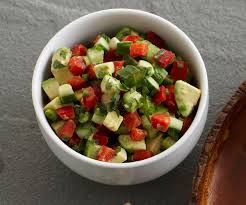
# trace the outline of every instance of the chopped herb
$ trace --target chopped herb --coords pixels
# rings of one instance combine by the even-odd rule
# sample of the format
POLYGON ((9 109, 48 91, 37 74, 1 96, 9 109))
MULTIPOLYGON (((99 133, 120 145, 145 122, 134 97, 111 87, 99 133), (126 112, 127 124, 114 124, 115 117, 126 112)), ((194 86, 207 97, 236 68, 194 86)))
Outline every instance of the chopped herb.
POLYGON ((64 58, 65 59, 66 59, 67 53, 67 51, 65 50, 61 50, 60 52, 60 56, 64 58))
POLYGON ((56 59, 53 63, 53 67, 56 69, 60 69, 65 67, 62 63, 57 60, 56 59))

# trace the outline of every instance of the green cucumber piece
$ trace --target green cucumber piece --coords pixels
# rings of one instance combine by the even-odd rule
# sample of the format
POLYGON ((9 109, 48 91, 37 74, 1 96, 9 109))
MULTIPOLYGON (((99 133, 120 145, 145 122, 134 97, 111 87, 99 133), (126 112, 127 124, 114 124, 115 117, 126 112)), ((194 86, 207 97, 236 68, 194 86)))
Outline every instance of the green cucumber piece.
POLYGON ((106 116, 106 113, 102 110, 100 108, 96 108, 94 113, 92 117, 92 121, 95 123, 100 125, 104 123, 103 122, 106 116))
POLYGON ((116 132, 120 126, 123 120, 123 117, 114 111, 110 112, 108 112, 103 122, 103 125, 106 127, 110 130, 114 132, 116 132))
POLYGON ((101 146, 96 144, 95 142, 91 141, 88 140, 85 147, 84 155, 90 158, 95 159, 97 158, 97 155, 101 147, 101 146))
POLYGON ((146 147, 145 140, 137 141, 133 141, 129 135, 120 135, 118 139, 120 144, 121 144, 121 146, 129 152, 130 152, 130 153, 135 151, 136 150, 146 150, 146 147))
POLYGON ((131 42, 121 42, 117 43, 117 45, 116 54, 120 55, 124 55, 129 54, 131 44, 133 43, 131 42))
POLYGON ((126 92, 123 97, 123 105, 126 110, 126 111, 130 112, 134 112, 139 108, 142 106, 142 96, 139 92, 132 90, 127 92, 126 92))
POLYGON ((104 53, 104 51, 96 48, 89 48, 87 51, 87 56, 88 56, 91 63, 94 64, 98 64, 103 63, 104 53))
POLYGON ((109 43, 104 39, 106 38, 100 37, 96 43, 95 42, 95 46, 100 45, 102 46, 105 51, 108 51, 109 49, 109 43))
POLYGON ((110 49, 116 50, 117 48, 117 44, 120 42, 119 39, 118 39, 115 37, 114 37, 110 40, 109 45, 110 49))
POLYGON ((152 89, 157 90, 159 90, 159 84, 151 77, 146 77, 147 82, 148 84, 147 85, 152 91, 152 89))
POLYGON ((63 127, 63 126, 65 122, 66 121, 61 120, 51 123, 51 126, 53 130, 54 130, 57 135, 58 133, 60 128, 63 127))
POLYGON ((89 112, 82 112, 84 113, 80 113, 78 117, 78 121, 83 124, 84 123, 88 121, 89 121, 89 120, 91 116, 89 112))
POLYGON ((183 126, 183 121, 178 119, 174 117, 170 117, 171 119, 170 123, 169 128, 172 128, 178 131, 182 131, 181 130, 183 126))
POLYGON ((170 137, 165 137, 167 138, 163 139, 162 143, 162 147, 163 149, 167 149, 174 145, 176 142, 175 140, 170 137))
POLYGON ((93 125, 92 123, 87 122, 87 123, 80 125, 76 128, 76 131, 75 131, 78 136, 82 139, 88 139, 94 132, 95 134, 96 129, 93 125))
POLYGON ((76 99, 74 92, 71 85, 69 84, 64 84, 60 86, 59 87, 58 91, 61 103, 64 104, 70 103, 75 101, 76 99))
POLYGON ((160 153, 160 151, 162 143, 163 140, 162 135, 157 135, 159 136, 149 139, 146 140, 146 150, 149 150, 150 151, 155 155, 159 153, 160 153))
POLYGON ((49 108, 45 110, 45 115, 47 119, 53 122, 57 120, 57 115, 55 111, 55 110, 49 108))
POLYGON ((132 57, 128 55, 124 55, 123 60, 124 60, 124 64, 126 65, 130 65, 137 66, 138 64, 138 62, 132 57))
POLYGON ((115 163, 122 163, 127 160, 127 153, 125 149, 119 146, 118 146, 116 150, 120 149, 119 150, 110 162, 115 163))
POLYGON ((106 63, 102 63, 95 66, 93 67, 95 68, 93 68, 97 78, 99 79, 103 79, 104 77, 104 76, 108 75, 112 75, 114 72, 115 71, 114 64, 113 62, 108 62, 106 63))
POLYGON ((58 96, 58 91, 59 85, 58 81, 54 78, 49 78, 49 79, 42 82, 42 87, 46 94, 49 98, 51 100, 58 96))

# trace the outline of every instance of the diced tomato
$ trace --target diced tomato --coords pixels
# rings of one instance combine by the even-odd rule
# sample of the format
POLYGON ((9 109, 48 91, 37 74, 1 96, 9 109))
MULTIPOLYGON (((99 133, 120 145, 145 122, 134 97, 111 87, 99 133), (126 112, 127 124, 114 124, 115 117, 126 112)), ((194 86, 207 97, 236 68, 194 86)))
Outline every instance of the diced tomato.
POLYGON ((105 135, 107 134, 103 134, 105 133, 98 131, 100 132, 96 132, 93 137, 93 139, 95 139, 99 145, 107 145, 108 144, 108 140, 109 140, 107 136, 105 135))
POLYGON ((175 113, 176 113, 177 109, 177 108, 174 92, 174 85, 168 85, 170 86, 166 86, 166 101, 164 103, 167 107, 170 112, 175 113))
POLYGON ((116 54, 115 50, 111 49, 109 51, 104 54, 104 62, 116 61, 120 61, 124 58, 122 57, 124 56, 116 54))
POLYGON ((192 123, 193 119, 193 116, 189 116, 185 118, 184 117, 183 124, 183 125, 180 133, 183 134, 186 132, 192 123))
POLYGON ((155 94, 153 98, 153 102, 158 105, 159 105, 166 100, 166 88, 162 85, 161 84, 159 91, 155 94))
POLYGON ((97 159, 100 161, 108 162, 109 161, 115 156, 116 152, 116 151, 111 148, 108 147, 103 145, 100 149, 97 156, 97 159))
POLYGON ((128 112, 128 113, 124 115, 124 117, 123 122, 128 129, 131 130, 134 128, 135 128, 141 125, 141 119, 137 112, 128 112))
POLYGON ((173 64, 172 69, 171 67, 170 75, 172 79, 177 80, 185 80, 187 77, 188 71, 188 67, 187 63, 186 63, 183 61, 175 61, 173 64))
POLYGON ((133 161, 138 161, 143 160, 149 158, 153 156, 153 153, 151 151, 147 150, 138 150, 134 151, 134 152, 132 157, 133 161))
POLYGON ((73 136, 76 126, 75 122, 73 120, 69 120, 65 122, 63 126, 59 129, 58 134, 60 138, 64 141, 67 141, 73 136))
POLYGON ((102 96, 102 91, 101 90, 100 83, 99 83, 96 81, 95 81, 91 83, 92 88, 93 88, 95 93, 97 97, 97 100, 100 101, 102 96))
POLYGON ((171 122, 169 114, 155 114, 151 116, 151 121, 152 127, 159 130, 163 132, 166 132, 167 131, 170 124, 170 120, 171 122))
POLYGON ((114 69, 115 67, 114 75, 117 76, 117 72, 123 67, 124 63, 124 61, 116 61, 112 62, 114 63, 114 69))
POLYGON ((130 47, 130 56, 135 57, 142 57, 147 56, 148 50, 148 45, 145 43, 132 43, 130 47))
POLYGON ((77 134, 74 133, 72 137, 72 138, 69 139, 68 144, 70 146, 78 145, 79 144, 81 140, 77 135, 77 134))
POLYGON ((75 118, 75 114, 73 106, 66 106, 62 107, 56 110, 56 112, 61 119, 66 120, 73 119, 75 118))
POLYGON ((78 44, 76 45, 71 49, 73 57, 74 56, 82 56, 86 55, 87 49, 83 44, 78 44))
POLYGON ((153 44, 160 48, 164 48, 165 44, 164 40, 158 35, 155 33, 151 31, 149 31, 148 33, 147 31, 146 38, 146 39, 152 43, 153 44))
POLYGON ((86 87, 86 81, 82 78, 79 76, 74 76, 67 82, 72 86, 73 90, 77 90, 82 88, 85 87, 86 87))
POLYGON ((92 87, 87 87, 83 92, 83 96, 81 102, 84 107, 88 110, 90 110, 94 108, 96 106, 97 102, 97 97, 95 91, 92 87))
POLYGON ((136 35, 129 35, 125 37, 121 40, 124 41, 130 41, 134 43, 136 43, 140 38, 140 36, 136 35))
POLYGON ((93 68, 95 67, 93 66, 95 65, 91 64, 87 66, 86 71, 88 75, 88 77, 91 81, 92 80, 96 78, 96 76, 95 72, 93 68))
POLYGON ((156 53, 153 58, 154 58, 154 59, 157 63, 158 64, 162 67, 165 68, 174 61, 175 57, 175 54, 173 52, 163 49, 161 49, 158 53, 157 51, 157 55, 156 53))
POLYGON ((130 133, 130 136, 132 140, 137 141, 143 140, 146 136, 147 135, 146 131, 142 130, 143 129, 133 128, 130 133))
POLYGON ((79 75, 83 74, 86 68, 86 66, 82 56, 74 56, 70 59, 69 64, 69 69, 71 73, 75 75, 79 75))

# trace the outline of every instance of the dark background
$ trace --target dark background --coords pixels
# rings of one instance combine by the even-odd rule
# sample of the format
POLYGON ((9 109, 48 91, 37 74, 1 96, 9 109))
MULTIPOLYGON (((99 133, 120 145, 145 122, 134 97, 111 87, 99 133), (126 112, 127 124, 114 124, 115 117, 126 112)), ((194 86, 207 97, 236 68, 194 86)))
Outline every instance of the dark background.
POLYGON ((30 0, 15 1, 7 0, 0 0, 0 103, 0 204, 26 204, 56 204, 121 205, 128 201, 135 205, 153 205, 166 204, 182 205, 187 204, 191 194, 192 179, 203 143, 219 111, 243 79, 246 79, 246 0, 238 0, 197 1, 189 0, 168 1, 114 0, 92 0, 88 1, 82 0, 38 0, 34 1, 30 0), (198 144, 184 162, 168 174, 154 181, 136 186, 123 187, 107 186, 90 181, 79 176, 68 169, 53 155, 42 138, 35 119, 31 98, 31 84, 32 72, 39 54, 46 43, 58 30, 71 21, 79 17, 94 11, 116 7, 141 9, 161 16, 171 21, 184 31, 194 42, 201 53, 207 68, 210 91, 210 104, 208 118, 204 132, 198 144))

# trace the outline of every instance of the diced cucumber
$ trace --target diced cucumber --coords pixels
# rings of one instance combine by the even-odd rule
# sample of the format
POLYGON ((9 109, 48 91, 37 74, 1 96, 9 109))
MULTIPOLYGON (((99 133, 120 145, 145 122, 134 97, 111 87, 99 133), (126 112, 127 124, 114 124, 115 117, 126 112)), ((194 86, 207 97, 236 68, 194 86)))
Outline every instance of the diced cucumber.
POLYGON ((76 101, 81 101, 81 100, 83 96, 83 90, 81 89, 82 90, 77 90, 74 92, 75 96, 75 98, 78 100, 76 101))
POLYGON ((171 147, 171 146, 175 144, 176 141, 174 140, 170 137, 165 137, 167 138, 163 139, 162 143, 162 147, 163 149, 167 149, 171 147))
POLYGON ((155 114, 156 113, 161 113, 161 114, 169 112, 168 111, 168 109, 162 105, 160 105, 156 106, 155 114))
POLYGON ((123 105, 126 110, 126 111, 130 112, 134 112, 139 108, 142 106, 142 96, 139 92, 132 90, 127 92, 126 92, 123 97, 123 105))
POLYGON ((183 125, 183 121, 178 119, 174 117, 170 117, 171 119, 170 123, 169 128, 172 128, 178 131, 180 131, 181 130, 183 125))
POLYGON ((88 56, 91 63, 94 64, 98 64, 103 63, 104 53, 104 51, 102 50, 100 50, 96 48, 89 48, 87 51, 87 56, 88 56))
POLYGON ((155 155, 159 153, 160 153, 161 146, 163 138, 162 139, 162 135, 157 135, 159 136, 149 139, 147 139, 146 144, 146 149, 150 151, 155 155))
POLYGON ((124 55, 129 54, 130 47, 132 43, 133 42, 121 42, 117 43, 117 46, 116 53, 120 55, 124 55))
POLYGON ((128 55, 124 55, 123 60, 124 60, 124 64, 126 65, 130 65, 137 66, 138 64, 138 62, 132 57, 128 55))
POLYGON ((147 86, 153 89, 158 90, 159 90, 159 84, 151 77, 146 77, 146 78, 148 85, 147 86))
POLYGON ((85 122, 89 121, 90 117, 91 117, 89 112, 83 112, 81 113, 80 113, 78 117, 78 121, 81 123, 85 123, 85 122))
POLYGON ((174 83, 174 81, 168 74, 164 80, 163 80, 162 84, 165 85, 173 85, 174 83))
POLYGON ((120 40, 121 40, 125 37, 129 35, 138 35, 138 31, 137 33, 133 28, 127 27, 123 27, 116 35, 116 37, 120 40))
POLYGON ((150 42, 146 40, 142 41, 140 41, 148 44, 148 52, 146 58, 148 61, 152 63, 153 61, 153 56, 161 49, 159 48, 150 42))
POLYGON ((60 120, 59 121, 53 122, 51 125, 52 129, 54 130, 57 135, 58 133, 60 128, 63 127, 63 126, 65 122, 66 121, 60 120))
POLYGON ((186 117, 190 115, 193 110, 193 109, 197 104, 201 94, 201 90, 195 87, 184 81, 180 80, 177 80, 175 84, 174 95, 175 93, 175 98, 177 105, 178 109, 182 116, 186 117))
POLYGON ((120 42, 119 39, 118 39, 115 37, 114 37, 110 40, 109 45, 110 49, 116 50, 117 48, 117 44, 120 42))
POLYGON ((70 103, 76 100, 76 98, 73 90, 71 85, 69 84, 64 84, 60 86, 59 87, 58 91, 61 103, 65 104, 70 103))
POLYGON ((103 125, 106 127, 110 130, 114 132, 116 132, 120 126, 123 120, 123 117, 115 112, 116 111, 111 111, 113 112, 108 112, 105 119, 104 118, 103 125))
POLYGON ((124 135, 129 133, 129 131, 127 127, 122 123, 119 128, 115 133, 120 135, 124 135))
POLYGON ((147 70, 147 76, 152 76, 155 72, 154 68, 153 68, 152 64, 144 60, 139 60, 138 65, 140 67, 146 68, 147 70))
POLYGON ((119 80, 109 75, 105 75, 101 83, 101 89, 103 93, 112 93, 119 92, 121 84, 119 80))
POLYGON ((147 137, 151 138, 156 137, 159 133, 159 131, 158 130, 153 128, 147 116, 143 115, 141 118, 143 127, 145 128, 148 134, 147 137))
POLYGON ((60 108, 66 105, 62 104, 59 97, 57 97, 55 98, 47 104, 44 108, 44 110, 51 109, 55 110, 60 108))
POLYGON ((93 67, 95 68, 93 68, 97 78, 99 79, 103 79, 105 75, 111 75, 113 74, 115 69, 114 67, 114 63, 112 62, 108 62, 106 63, 102 63, 95 66, 93 67))
POLYGON ((86 156, 90 158, 95 159, 97 158, 97 155, 101 147, 101 146, 96 144, 95 142, 91 141, 88 140, 86 144, 84 153, 85 155, 86 156))
POLYGON ((90 60, 88 56, 82 56, 84 61, 86 65, 87 66, 91 64, 90 60))
POLYGON ((78 136, 82 139, 88 139, 96 130, 96 129, 93 125, 93 124, 88 122, 82 125, 79 125, 76 129, 76 131, 75 131, 78 136))
POLYGON ((42 82, 42 87, 45 92, 49 98, 51 100, 58 96, 58 91, 59 85, 58 81, 54 78, 49 78, 49 79, 42 82))
POLYGON ((179 138, 179 131, 175 130, 177 129, 169 128, 168 131, 168 135, 171 136, 176 142, 179 138))
POLYGON ((51 71, 55 78, 58 82, 61 85, 67 83, 73 76, 71 72, 69 71, 68 67, 62 67, 64 68, 56 69, 52 69, 51 71))
POLYGON ((162 84, 162 83, 166 77, 167 77, 168 73, 165 69, 161 68, 156 64, 154 64, 154 67, 155 71, 152 77, 154 78, 159 85, 162 84))
POLYGON ((119 147, 116 148, 119 149, 119 152, 116 153, 116 157, 115 155, 112 160, 109 162, 116 163, 122 163, 127 160, 127 152, 123 148, 119 146, 119 147))
POLYGON ((55 111, 55 110, 49 108, 45 110, 45 115, 47 119, 53 122, 57 120, 57 115, 55 111))
POLYGON ((156 112, 156 107, 149 97, 147 96, 145 96, 142 101, 142 105, 140 109, 142 112, 143 113, 146 115, 150 115, 156 112))
POLYGON ((103 124, 103 122, 106 116, 106 113, 99 108, 96 108, 96 109, 93 115, 92 120, 94 123, 102 125, 100 124, 103 124))
POLYGON ((102 37, 101 36, 95 44, 95 47, 97 45, 101 45, 104 49, 104 50, 108 51, 109 49, 109 43, 102 37))
POLYGON ((140 141, 133 141, 129 135, 120 135, 118 139, 120 144, 121 144, 121 146, 129 152, 132 152, 136 150, 146 150, 146 146, 145 141, 144 139, 140 141))

